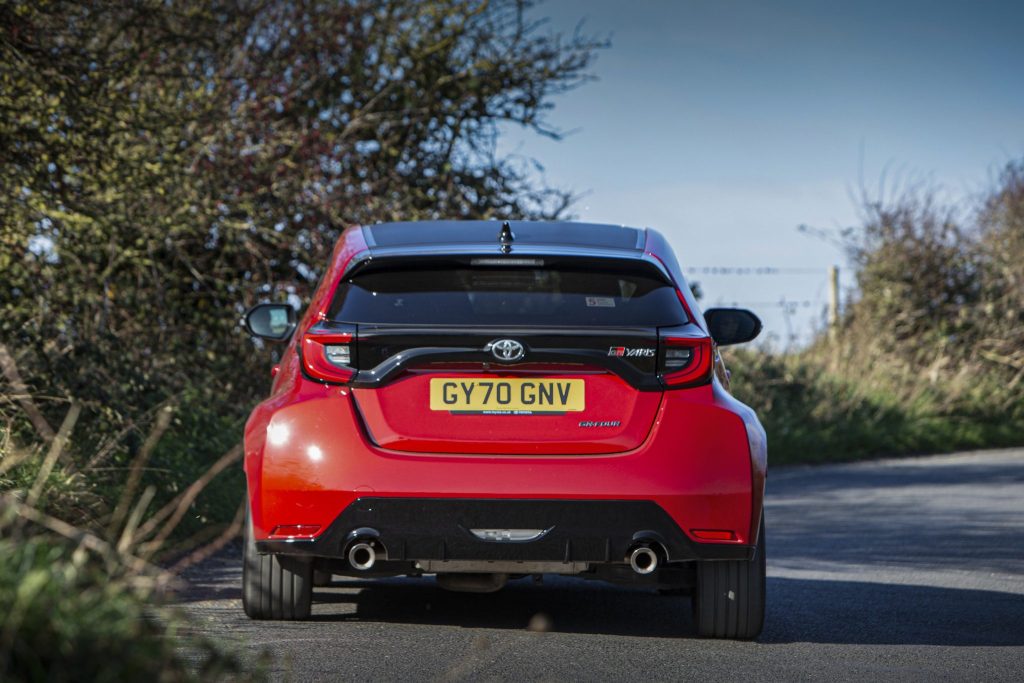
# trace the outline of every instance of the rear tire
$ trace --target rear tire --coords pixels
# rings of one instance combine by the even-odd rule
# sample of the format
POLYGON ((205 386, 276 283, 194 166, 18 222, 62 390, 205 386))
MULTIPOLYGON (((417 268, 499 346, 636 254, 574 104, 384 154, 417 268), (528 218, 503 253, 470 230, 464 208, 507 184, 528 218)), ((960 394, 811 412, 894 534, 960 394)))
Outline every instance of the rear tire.
POLYGON ((297 558, 267 554, 259 554, 256 549, 251 520, 247 515, 244 544, 243 585, 242 601, 245 612, 251 619, 270 620, 306 620, 311 614, 313 572, 311 563, 297 558))
POLYGON ((747 561, 701 561, 697 563, 697 581, 693 596, 693 611, 697 634, 702 637, 751 640, 758 637, 762 631, 765 614, 765 601, 766 552, 764 519, 762 514, 760 525, 759 542, 754 559, 747 561))

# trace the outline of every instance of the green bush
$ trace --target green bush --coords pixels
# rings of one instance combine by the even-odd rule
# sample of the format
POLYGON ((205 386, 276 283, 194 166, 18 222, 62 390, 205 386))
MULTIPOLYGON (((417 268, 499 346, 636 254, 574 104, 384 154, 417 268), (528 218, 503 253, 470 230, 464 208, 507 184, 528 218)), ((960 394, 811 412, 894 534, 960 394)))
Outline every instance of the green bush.
POLYGON ((980 388, 967 400, 951 400, 953 392, 937 385, 867 367, 860 372, 838 372, 812 350, 788 354, 736 350, 727 353, 726 361, 731 370, 734 395, 757 410, 767 432, 770 458, 773 464, 832 462, 872 457, 943 452, 964 449, 1019 445, 1024 441, 1024 401, 1017 404, 1017 417, 1007 413, 1000 402, 992 400, 999 392, 980 388))
POLYGON ((857 291, 833 334, 819 336, 808 348, 785 354, 728 351, 736 396, 758 409, 768 433, 773 462, 810 462, 1024 444, 1024 162, 1009 165, 979 208, 941 205, 932 194, 912 189, 886 201, 864 201, 864 225, 845 234, 852 261, 857 269, 857 291))
MULTIPOLYGON (((142 487, 153 485, 157 493, 151 509, 157 509, 188 487, 207 471, 213 463, 242 439, 244 421, 251 406, 226 404, 218 399, 214 390, 201 391, 190 389, 182 394, 169 427, 155 448, 142 481, 142 487)), ((203 540, 203 534, 218 533, 234 516, 245 494, 244 474, 240 460, 210 481, 175 529, 171 542, 180 541, 187 548, 190 539, 203 540)), ((121 466, 128 466, 130 458, 126 452, 121 459, 121 466)))
POLYGON ((239 661, 208 642, 182 632, 184 622, 171 611, 153 606, 148 587, 138 585, 143 577, 123 575, 101 566, 83 550, 72 551, 63 544, 37 538, 19 541, 0 539, 0 605, 5 605, 0 621, 0 679, 7 681, 180 681, 229 679, 241 675, 239 661))

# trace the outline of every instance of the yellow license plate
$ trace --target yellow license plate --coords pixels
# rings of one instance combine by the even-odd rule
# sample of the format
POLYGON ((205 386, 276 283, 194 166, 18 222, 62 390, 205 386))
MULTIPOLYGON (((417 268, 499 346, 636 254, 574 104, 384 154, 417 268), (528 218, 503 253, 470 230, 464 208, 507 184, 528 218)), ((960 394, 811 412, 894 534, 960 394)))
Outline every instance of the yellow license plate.
POLYGON ((434 411, 445 411, 453 413, 498 414, 521 414, 577 412, 585 409, 585 394, 584 379, 549 380, 545 379, 481 379, 431 378, 430 383, 430 409, 434 411))

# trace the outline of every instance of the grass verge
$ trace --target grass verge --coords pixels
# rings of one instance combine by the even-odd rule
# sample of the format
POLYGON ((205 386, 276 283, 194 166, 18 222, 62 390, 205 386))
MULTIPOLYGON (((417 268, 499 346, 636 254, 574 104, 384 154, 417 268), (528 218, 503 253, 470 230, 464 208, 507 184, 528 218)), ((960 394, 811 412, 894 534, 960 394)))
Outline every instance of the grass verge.
POLYGON ((824 463, 887 456, 910 455, 1020 445, 1024 442, 1024 403, 969 373, 960 381, 945 379, 933 381, 923 374, 910 375, 881 361, 867 362, 860 369, 833 364, 823 349, 811 349, 800 353, 784 354, 737 350, 728 352, 726 360, 732 374, 732 389, 737 398, 756 409, 767 431, 770 457, 772 464, 824 463))

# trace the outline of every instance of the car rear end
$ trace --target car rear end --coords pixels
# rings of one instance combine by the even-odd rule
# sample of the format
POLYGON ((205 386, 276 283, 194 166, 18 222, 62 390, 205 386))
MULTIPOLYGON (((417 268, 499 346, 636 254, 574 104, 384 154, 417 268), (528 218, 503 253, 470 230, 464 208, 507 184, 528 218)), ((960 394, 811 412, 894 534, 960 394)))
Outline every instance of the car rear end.
POLYGON ((696 587, 701 562, 751 562, 759 540, 764 468, 764 434, 751 411, 733 399, 715 378, 718 352, 661 236, 654 232, 594 225, 583 235, 573 226, 551 231, 529 223, 501 229, 485 224, 443 224, 418 236, 408 224, 351 229, 343 237, 336 260, 283 358, 273 395, 255 410, 245 433, 253 545, 258 553, 306 563, 319 572, 372 576, 437 574, 442 585, 461 590, 496 590, 509 577, 553 573, 679 589, 696 587))

